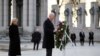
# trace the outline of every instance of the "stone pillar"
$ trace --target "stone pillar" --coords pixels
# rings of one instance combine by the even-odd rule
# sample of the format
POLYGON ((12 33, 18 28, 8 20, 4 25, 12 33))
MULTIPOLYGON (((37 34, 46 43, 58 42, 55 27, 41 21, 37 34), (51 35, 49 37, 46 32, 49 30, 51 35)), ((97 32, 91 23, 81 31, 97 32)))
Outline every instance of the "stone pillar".
POLYGON ((2 35, 6 35, 7 31, 6 33, 7 28, 8 24, 7 26, 8 22, 7 24, 8 20, 7 22, 8 16, 8 0, 0 0, 0 34, 2 35))
POLYGON ((53 21, 55 28, 58 24, 59 20, 59 6, 57 5, 52 5, 52 10, 53 8, 56 12, 56 19, 54 21, 54 23, 53 21))
POLYGON ((78 5, 79 6, 77 7, 82 9, 81 14, 82 12, 81 17, 79 14, 78 17, 78 28, 80 28, 81 29, 85 27, 85 3, 81 3, 78 5))
POLYGON ((12 6, 13 4, 13 18, 16 18, 17 17, 16 12, 16 0, 11 0, 13 1, 12 6))
POLYGON ((27 5, 27 1, 29 0, 23 0, 23 29, 24 33, 26 29, 27 32, 27 13, 28 15, 27 10, 28 10, 27 5))
POLYGON ((42 2, 41 0, 41 10, 40 14, 41 12, 40 20, 41 24, 39 25, 41 25, 41 29, 42 31, 40 32, 43 32, 43 24, 46 19, 47 19, 48 9, 47 11, 48 7, 47 3, 48 5, 47 1, 48 2, 47 0, 43 0, 42 2))
POLYGON ((0 29, 1 31, 2 23, 2 0, 0 0, 0 29))
POLYGON ((7 24, 8 20, 7 22, 8 16, 8 0, 0 0, 0 30, 2 31, 6 30, 7 26, 8 22, 7 24))
POLYGON ((27 0, 23 0, 23 30, 27 30, 27 0))
POLYGON ((36 27, 36 0, 29 0, 29 31, 32 32, 33 32, 34 28, 35 25, 36 27))
POLYGON ((69 29, 72 28, 72 24, 73 26, 72 21, 72 4, 68 3, 70 4, 66 4, 65 9, 68 9, 69 11, 69 16, 66 16, 65 20, 66 18, 67 20, 67 25, 69 25, 69 29))
POLYGON ((40 14, 41 12, 40 17, 40 30, 42 38, 43 38, 44 33, 43 28, 44 21, 47 19, 48 9, 47 11, 48 7, 48 2, 47 4, 48 0, 41 0, 41 10, 40 14))
POLYGON ((93 9, 94 13, 94 15, 91 15, 91 28, 93 28, 93 30, 96 26, 97 28, 99 24, 98 18, 98 14, 97 9, 98 11, 98 6, 97 2, 92 2, 91 4, 91 8, 94 7, 94 11, 93 9))
POLYGON ((4 0, 4 18, 3 16, 4 20, 4 29, 6 30, 8 26, 8 0, 4 0))
POLYGON ((42 2, 41 0, 41 13, 40 11, 41 15, 40 18, 41 16, 40 22, 41 20, 41 24, 40 24, 42 27, 44 22, 47 18, 47 14, 48 10, 47 12, 48 5, 47 4, 47 0, 43 0, 42 2))
POLYGON ((36 0, 27 0, 23 0, 23 28, 24 32, 29 32, 29 33, 33 32, 34 28, 35 25, 36 27, 36 0), (29 7, 27 6, 27 2, 29 1, 29 7), (28 26, 27 24, 27 19, 30 21, 28 22, 29 24, 28 26), (27 11, 28 11, 28 12, 27 13, 27 11))
POLYGON ((85 14, 86 16, 85 9, 85 3, 83 3, 82 6, 83 7, 82 14, 83 15, 82 18, 82 27, 84 28, 86 26, 85 23, 85 17, 86 19, 85 14))

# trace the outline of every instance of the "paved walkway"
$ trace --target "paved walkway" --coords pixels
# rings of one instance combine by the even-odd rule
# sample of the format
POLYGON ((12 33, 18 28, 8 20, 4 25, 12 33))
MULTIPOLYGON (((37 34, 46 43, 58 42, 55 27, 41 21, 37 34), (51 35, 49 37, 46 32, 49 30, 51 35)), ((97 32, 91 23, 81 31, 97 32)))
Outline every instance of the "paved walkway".
MULTIPOLYGON (((70 44, 69 42, 67 46, 66 45, 66 50, 61 51, 58 49, 54 48, 53 51, 53 56, 99 56, 100 54, 100 43, 95 43, 95 45, 93 46, 89 46, 88 43, 84 43, 86 44, 84 46, 80 46, 79 42, 78 44, 77 42, 77 46, 72 46, 71 42, 70 44)), ((38 51, 31 50, 33 49, 32 46, 33 48, 33 44, 31 43, 24 43, 20 46, 22 47, 22 56, 47 56, 45 55, 46 53, 44 48, 43 50, 41 46, 43 45, 41 43, 38 51)), ((8 53, 7 49, 3 50, 0 50, 0 56, 9 56, 7 55, 8 53)), ((0 43, 1 46, 0 47, 2 46, 0 43)), ((6 43, 5 45, 7 45, 6 43)), ((4 44, 3 43, 3 45, 4 45, 4 44)))

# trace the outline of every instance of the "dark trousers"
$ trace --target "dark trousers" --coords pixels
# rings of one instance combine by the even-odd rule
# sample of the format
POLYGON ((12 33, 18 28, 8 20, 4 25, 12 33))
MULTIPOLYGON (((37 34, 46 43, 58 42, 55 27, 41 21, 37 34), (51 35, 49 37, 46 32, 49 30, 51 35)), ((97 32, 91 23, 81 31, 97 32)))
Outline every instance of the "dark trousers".
POLYGON ((34 45, 33 50, 34 48, 34 51, 37 44, 37 48, 36 48, 38 51, 39 43, 34 43, 34 45))
POLYGON ((92 42, 92 45, 94 45, 94 40, 93 39, 89 39, 89 47, 92 42))
POLYGON ((20 55, 8 55, 11 56, 22 56, 20 55))
POLYGON ((52 56, 52 49, 46 49, 46 56, 52 56))
POLYGON ((8 55, 11 56, 17 56, 15 55, 8 55))
POLYGON ((72 40, 72 41, 76 47, 76 40, 72 40))
POLYGON ((81 46, 84 46, 84 39, 80 39, 80 42, 81 46))

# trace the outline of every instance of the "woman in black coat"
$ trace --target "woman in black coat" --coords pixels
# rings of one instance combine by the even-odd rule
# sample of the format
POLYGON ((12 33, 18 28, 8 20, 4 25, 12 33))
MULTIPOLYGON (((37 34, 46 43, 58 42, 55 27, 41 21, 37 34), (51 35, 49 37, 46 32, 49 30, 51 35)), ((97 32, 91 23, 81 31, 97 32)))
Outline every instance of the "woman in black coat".
POLYGON ((20 39, 19 35, 18 26, 17 24, 18 20, 17 19, 13 19, 9 28, 9 35, 10 41, 9 50, 9 54, 7 55, 11 56, 15 56, 19 55, 20 56, 21 54, 20 43, 20 39))

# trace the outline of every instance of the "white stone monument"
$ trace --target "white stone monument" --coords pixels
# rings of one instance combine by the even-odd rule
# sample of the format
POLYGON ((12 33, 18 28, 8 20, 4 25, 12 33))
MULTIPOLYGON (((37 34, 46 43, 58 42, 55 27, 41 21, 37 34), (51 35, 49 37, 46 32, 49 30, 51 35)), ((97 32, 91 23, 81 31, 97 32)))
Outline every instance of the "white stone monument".
POLYGON ((67 3, 65 7, 66 13, 64 10, 65 15, 65 19, 67 19, 67 26, 68 24, 70 29, 71 28, 73 24, 72 23, 72 15, 73 17, 72 12, 72 4, 68 3, 68 5, 67 3))
POLYGON ((57 5, 52 5, 52 10, 55 10, 56 14, 56 18, 53 23, 54 23, 55 28, 58 24, 59 20, 59 12, 60 14, 59 10, 59 6, 57 5))
POLYGON ((99 24, 98 18, 99 14, 98 16, 98 3, 97 2, 93 2, 92 1, 90 10, 91 20, 91 28, 94 29, 97 27, 98 27, 98 22, 99 24))
POLYGON ((85 3, 80 3, 78 6, 77 14, 78 16, 78 28, 82 29, 83 28, 85 27, 85 3))

